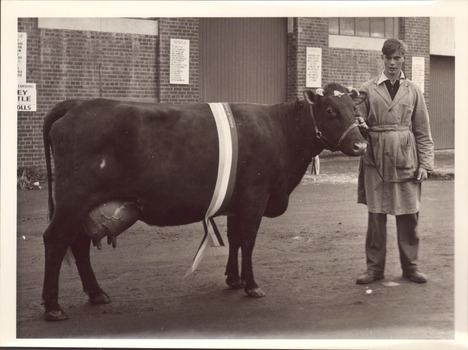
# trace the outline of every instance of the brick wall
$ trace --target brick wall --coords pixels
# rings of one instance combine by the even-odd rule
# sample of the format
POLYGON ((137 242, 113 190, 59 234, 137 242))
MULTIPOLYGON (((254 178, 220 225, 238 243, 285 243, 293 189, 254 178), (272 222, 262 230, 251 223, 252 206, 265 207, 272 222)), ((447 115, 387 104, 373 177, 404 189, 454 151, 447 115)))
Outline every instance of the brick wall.
POLYGON ((293 32, 288 34, 288 92, 287 96, 289 101, 293 100, 297 97, 302 97, 302 93, 306 86, 306 47, 322 47, 322 86, 332 82, 336 82, 346 86, 351 86, 358 87, 368 80, 377 75, 383 68, 380 57, 380 53, 376 51, 356 50, 337 48, 329 48, 328 36, 328 18, 293 18, 293 32))
POLYGON ((346 49, 330 48, 328 62, 327 60, 324 82, 337 82, 345 86, 352 86, 358 88, 365 82, 379 74, 383 68, 380 53, 376 51, 358 50, 346 49))
POLYGON ((324 83, 325 70, 327 66, 328 50, 328 18, 317 18, 309 17, 307 18, 293 18, 293 32, 288 34, 288 79, 287 100, 291 101, 297 98, 302 98, 306 85, 306 53, 307 47, 322 47, 322 66, 323 70, 322 77, 324 83))
POLYGON ((159 20, 160 43, 159 54, 159 73, 160 102, 183 103, 197 102, 200 100, 199 73, 199 20, 195 18, 163 18, 159 20), (190 40, 190 55, 189 78, 189 84, 170 84, 170 39, 183 39, 190 40))
POLYGON ((298 95, 297 86, 296 82, 299 78, 298 79, 298 74, 297 53, 298 49, 297 34, 297 22, 296 18, 292 18, 293 24, 293 31, 287 34, 287 40, 288 41, 287 48, 287 89, 286 91, 287 101, 294 101, 298 95))
POLYGON ((63 99, 103 97, 139 101, 158 102, 157 65, 158 40, 156 36, 69 30, 59 30, 38 28, 38 18, 19 18, 18 23, 18 32, 27 32, 27 83, 36 83, 37 95, 37 112, 18 112, 18 166, 35 166, 41 168, 45 167, 42 140, 42 121, 48 110, 63 99))
POLYGON ((430 91, 430 18, 426 17, 406 17, 400 19, 400 39, 404 41, 408 46, 409 51, 404 66, 404 70, 410 80, 412 77, 412 56, 425 57, 425 75, 424 94, 427 105, 429 109, 430 101, 429 102, 430 91))
MULTIPOLYGON (((363 83, 379 74, 383 69, 380 51, 337 48, 328 48, 328 18, 293 18, 292 33, 288 33, 288 91, 287 96, 288 100, 293 100, 297 97, 301 97, 306 85, 306 47, 322 47, 322 85, 332 82, 336 82, 346 86, 360 87, 363 83)), ((400 18, 400 38, 406 42, 409 48, 409 54, 403 68, 408 77, 411 78, 411 64, 412 56, 425 57, 425 94, 426 102, 429 103, 430 73, 430 23, 429 18, 418 17, 400 18)))

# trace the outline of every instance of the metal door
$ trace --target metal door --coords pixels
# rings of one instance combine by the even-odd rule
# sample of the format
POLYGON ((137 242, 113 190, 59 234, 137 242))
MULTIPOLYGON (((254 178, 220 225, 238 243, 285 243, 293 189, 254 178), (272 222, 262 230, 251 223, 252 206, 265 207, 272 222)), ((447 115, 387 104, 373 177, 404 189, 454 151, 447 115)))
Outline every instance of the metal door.
POLYGON ((209 101, 275 103, 286 101, 287 29, 287 18, 202 18, 200 22, 200 95, 202 101, 209 101))
POLYGON ((455 114, 454 110, 455 104, 455 58, 447 56, 439 56, 431 55, 430 60, 431 83, 429 109, 432 134, 434 139, 435 149, 454 149, 454 130, 455 114))

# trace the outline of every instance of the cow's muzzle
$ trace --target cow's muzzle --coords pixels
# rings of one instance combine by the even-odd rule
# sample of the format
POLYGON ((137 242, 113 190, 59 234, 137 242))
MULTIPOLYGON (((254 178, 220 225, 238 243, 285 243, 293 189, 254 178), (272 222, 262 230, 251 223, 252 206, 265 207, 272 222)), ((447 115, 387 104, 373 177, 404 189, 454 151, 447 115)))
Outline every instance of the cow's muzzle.
POLYGON ((352 150, 354 154, 354 155, 358 156, 363 154, 366 152, 367 146, 367 142, 357 142, 353 144, 353 148, 352 150))

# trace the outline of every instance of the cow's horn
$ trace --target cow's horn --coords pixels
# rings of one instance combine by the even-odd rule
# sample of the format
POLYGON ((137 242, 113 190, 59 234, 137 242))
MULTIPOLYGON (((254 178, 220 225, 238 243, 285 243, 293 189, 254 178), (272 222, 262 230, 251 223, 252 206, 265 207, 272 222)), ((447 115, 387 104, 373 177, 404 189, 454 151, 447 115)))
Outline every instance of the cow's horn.
POLYGON ((316 94, 321 95, 319 96, 324 96, 324 89, 322 88, 317 88, 316 90, 316 94))
POLYGON ((359 97, 360 93, 358 90, 351 86, 352 87, 347 87, 348 93, 352 93, 355 92, 359 97))

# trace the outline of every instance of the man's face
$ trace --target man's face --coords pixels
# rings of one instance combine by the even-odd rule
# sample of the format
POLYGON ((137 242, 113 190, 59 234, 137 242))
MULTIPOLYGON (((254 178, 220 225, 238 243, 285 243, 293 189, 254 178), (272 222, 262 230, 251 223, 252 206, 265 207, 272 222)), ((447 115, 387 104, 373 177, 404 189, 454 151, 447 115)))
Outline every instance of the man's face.
POLYGON ((402 67, 402 65, 404 61, 404 56, 402 56, 400 52, 396 51, 389 55, 382 55, 382 59, 384 64, 384 71, 385 75, 389 78, 397 79, 399 77, 402 67))

